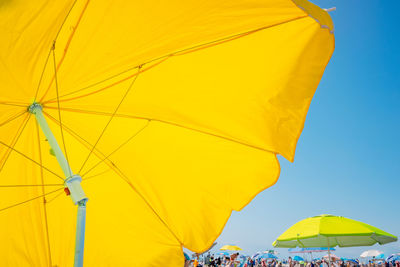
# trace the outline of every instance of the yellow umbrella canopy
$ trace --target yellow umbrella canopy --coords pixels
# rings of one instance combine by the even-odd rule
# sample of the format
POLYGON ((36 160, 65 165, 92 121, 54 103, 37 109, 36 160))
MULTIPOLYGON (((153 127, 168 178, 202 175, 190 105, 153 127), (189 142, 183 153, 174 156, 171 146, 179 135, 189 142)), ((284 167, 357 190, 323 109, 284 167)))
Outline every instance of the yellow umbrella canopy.
POLYGON ((237 251, 242 250, 239 246, 233 245, 225 245, 219 249, 222 250, 228 250, 237 251))
POLYGON ((82 187, 88 197, 84 266, 181 266, 184 260, 182 246, 196 252, 205 251, 220 234, 232 210, 240 210, 258 193, 277 182, 279 172, 278 153, 293 162, 296 144, 301 132, 311 99, 334 49, 333 24, 326 12, 304 0, 170 1, 90 1, 86 0, 32 1, 5 0, 0 3, 0 174, 0 266, 72 266, 74 259, 76 208, 63 191, 66 177, 55 156, 60 154, 50 147, 48 138, 29 109, 39 105, 72 171, 82 177, 82 187))

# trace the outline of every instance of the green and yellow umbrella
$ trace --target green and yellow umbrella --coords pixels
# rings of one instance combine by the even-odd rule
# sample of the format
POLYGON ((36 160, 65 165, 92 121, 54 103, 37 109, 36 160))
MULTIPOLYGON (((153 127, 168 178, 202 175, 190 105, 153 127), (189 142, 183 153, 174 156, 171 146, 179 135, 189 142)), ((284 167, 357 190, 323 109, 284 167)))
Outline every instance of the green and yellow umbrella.
POLYGON ((41 0, 29 1, 5 0, 0 3, 0 236, 0 266, 73 266, 98 266, 183 266, 182 246, 198 253, 207 250, 221 232, 232 211, 241 209, 258 193, 275 183, 279 175, 278 153, 293 161, 297 141, 301 133, 310 102, 334 49, 333 24, 327 12, 304 0, 170 1, 137 1, 41 0))
POLYGON ((298 222, 288 229, 273 242, 273 246, 278 247, 290 248, 299 247, 309 248, 314 247, 327 247, 328 249, 329 263, 330 261, 330 248, 338 246, 341 247, 367 246, 371 246, 377 243, 382 245, 388 243, 397 241, 397 237, 368 224, 340 216, 326 215, 322 215, 311 217, 298 222))
POLYGON ((340 216, 326 215, 318 215, 320 216, 311 217, 298 222, 288 229, 274 241, 273 246, 278 247, 294 248, 295 247, 327 247, 329 248, 337 246, 342 247, 365 246, 371 246, 377 243, 382 245, 388 243, 397 241, 397 237, 368 224, 340 216))

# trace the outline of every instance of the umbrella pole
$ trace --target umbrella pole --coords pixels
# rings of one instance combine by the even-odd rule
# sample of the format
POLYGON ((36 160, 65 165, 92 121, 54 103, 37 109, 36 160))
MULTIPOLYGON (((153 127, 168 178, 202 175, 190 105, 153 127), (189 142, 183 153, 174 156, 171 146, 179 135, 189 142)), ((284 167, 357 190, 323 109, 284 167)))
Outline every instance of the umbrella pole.
POLYGON ((64 184, 74 204, 78 206, 76 233, 74 267, 83 267, 84 240, 85 232, 86 210, 86 203, 88 200, 82 188, 81 183, 82 179, 79 175, 73 174, 68 162, 65 157, 42 112, 42 106, 37 103, 33 103, 29 108, 29 112, 35 115, 37 121, 55 155, 58 162, 66 178, 64 184))
POLYGON ((328 264, 329 262, 328 266, 330 267, 331 265, 331 261, 330 248, 329 241, 329 237, 327 238, 328 242, 328 264))

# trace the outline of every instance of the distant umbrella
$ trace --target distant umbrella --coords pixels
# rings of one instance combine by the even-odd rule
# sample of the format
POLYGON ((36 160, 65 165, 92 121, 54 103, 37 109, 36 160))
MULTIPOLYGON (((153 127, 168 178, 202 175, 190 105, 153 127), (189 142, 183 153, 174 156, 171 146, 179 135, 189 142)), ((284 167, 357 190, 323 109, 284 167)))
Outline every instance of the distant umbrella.
POLYGON ((235 251, 242 250, 241 248, 235 245, 225 245, 219 249, 222 250, 228 250, 235 251))
POLYGON ((360 256, 362 258, 371 257, 375 257, 381 255, 379 254, 383 254, 383 252, 382 251, 374 250, 366 250, 368 251, 364 251, 360 256))
POLYGON ((297 256, 294 256, 293 260, 296 261, 303 261, 305 260, 301 257, 296 255, 297 256))

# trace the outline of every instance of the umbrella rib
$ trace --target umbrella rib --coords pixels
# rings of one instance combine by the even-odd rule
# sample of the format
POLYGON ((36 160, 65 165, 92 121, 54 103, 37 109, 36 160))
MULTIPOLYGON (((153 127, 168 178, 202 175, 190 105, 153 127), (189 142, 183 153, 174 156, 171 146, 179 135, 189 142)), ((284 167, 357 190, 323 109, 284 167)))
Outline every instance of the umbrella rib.
POLYGON ((146 199, 136 188, 131 182, 127 176, 120 170, 116 164, 112 163, 112 165, 108 164, 111 169, 123 180, 131 187, 134 192, 136 192, 145 203, 158 218, 170 232, 176 239, 182 246, 183 244, 177 236, 168 225, 161 217, 152 206, 146 199))
MULTIPOLYGON (((113 115, 112 113, 99 111, 70 108, 63 107, 65 108, 60 108, 65 111, 96 115, 107 116, 121 117, 124 118, 139 119, 159 122, 193 131, 223 139, 229 141, 233 142, 249 147, 266 152, 273 153, 277 154, 275 151, 269 150, 261 147, 246 143, 243 141, 238 140, 228 137, 217 134, 212 133, 192 127, 186 126, 178 123, 160 119, 146 117, 142 116, 138 116, 126 114, 117 113, 113 115)), ((46 106, 47 109, 57 109, 54 107, 46 106)))
MULTIPOLYGON (((97 148, 95 150, 97 153, 94 154, 100 159, 100 161, 82 175, 80 176, 83 177, 86 175, 101 163, 105 161, 113 154, 118 150, 120 149, 129 142, 148 126, 151 121, 152 120, 148 120, 148 123, 147 123, 140 129, 136 132, 129 138, 123 143, 108 155, 107 156, 97 148)), ((74 138, 82 144, 89 150, 91 149, 89 148, 94 146, 88 141, 74 131, 64 123, 63 126, 66 131, 74 138), (82 143, 85 142, 86 144, 82 143)), ((43 112, 43 113, 56 123, 59 124, 60 122, 55 118, 49 114, 45 112, 43 112)), ((110 164, 114 164, 110 161, 109 162, 110 164)), ((87 177, 85 180, 88 179, 87 177)))
MULTIPOLYGON (((157 65, 171 57, 176 56, 184 55, 190 53, 227 42, 232 41, 237 39, 266 29, 284 24, 304 18, 308 18, 308 15, 304 15, 271 25, 244 32, 237 34, 232 35, 212 41, 196 45, 170 53, 169 54, 152 59, 137 65, 119 73, 113 75, 105 79, 61 96, 60 98, 85 90, 92 87, 123 74, 132 70, 139 68, 144 65, 154 62, 159 61, 150 67, 142 71, 145 71, 157 65)), ((61 101, 67 101, 72 100, 89 95, 93 93, 96 93, 109 88, 122 82, 134 76, 129 76, 122 79, 120 82, 118 81, 114 83, 99 90, 79 96, 68 99, 61 99, 61 101)), ((54 102, 55 98, 43 102, 46 103, 54 102)))
POLYGON ((50 173, 51 173, 59 178, 64 181, 63 177, 62 177, 48 168, 43 165, 42 165, 38 162, 21 152, 1 141, 0 140, 0 144, 7 147, 11 150, 17 153, 27 159, 39 166, 50 173))
POLYGON ((25 117, 16 134, 11 142, 11 146, 8 146, 8 148, 2 159, 0 162, 1 166, 0 167, 0 172, 2 171, 5 166, 6 162, 7 162, 10 155, 18 141, 28 122, 30 117, 30 113, 28 113, 26 117, 25 117))
POLYGON ((54 197, 47 200, 46 201, 46 205, 47 205, 51 202, 53 201, 64 193, 64 191, 62 191, 55 196, 54 197))
POLYGON ((0 105, 5 105, 9 106, 22 107, 26 108, 30 105, 29 104, 16 102, 0 102, 0 105))
POLYGON ((22 187, 29 187, 46 186, 62 186, 65 184, 10 184, 8 185, 0 185, 0 188, 5 188, 22 187))
MULTIPOLYGON (((66 131, 68 133, 79 142, 85 146, 88 150, 90 150, 89 147, 93 147, 93 145, 88 141, 81 136, 69 127, 64 123, 63 122, 63 127, 66 131)), ((44 111, 43 112, 44 114, 54 122, 57 124, 60 124, 60 122, 55 118, 48 113, 44 111)), ((95 151, 105 157, 104 153, 103 153, 98 149, 96 147, 95 151)), ((99 157, 96 153, 94 154, 99 157)))
MULTIPOLYGON (((55 43, 54 43, 52 51, 53 56, 54 74, 56 91, 58 110, 58 115, 60 123, 60 128, 63 146, 66 159, 68 166, 70 165, 67 151, 65 141, 63 129, 62 124, 61 113, 59 99, 59 90, 58 86, 57 69, 56 65, 55 48, 55 43)), ((72 172, 70 168, 68 168, 69 170, 69 175, 72 176, 72 172)))
MULTIPOLYGON (((104 134, 106 130, 110 124, 113 119, 115 115, 118 111, 121 105, 133 87, 138 77, 138 75, 136 75, 128 87, 125 93, 122 97, 120 101, 116 107, 113 113, 105 126, 101 132, 95 143, 87 156, 80 169, 78 173, 82 173, 81 172, 94 150, 104 134)), ((138 70, 139 73, 141 69, 141 66, 138 70)))
POLYGON ((30 202, 39 198, 41 198, 47 195, 54 193, 58 191, 63 190, 63 187, 60 188, 41 195, 35 197, 24 201, 20 202, 17 203, 0 209, 0 212, 7 210, 11 208, 19 206, 26 203, 30 202))
POLYGON ((34 101, 36 101, 39 91, 43 78, 48 62, 51 54, 52 49, 53 51, 53 46, 49 51, 44 64, 39 80, 36 90, 34 98, 34 101))
POLYGON ((42 186, 41 186, 43 197, 42 195, 43 201, 44 223, 47 243, 49 261, 49 265, 53 267, 52 263, 51 252, 49 234, 48 225, 48 221, 46 203, 44 184, 44 178, 42 156, 42 151, 40 141, 40 135, 38 122, 36 121, 37 142, 38 146, 39 162, 41 165, 40 170, 40 174, 42 186))
POLYGON ((102 159, 94 165, 87 171, 83 174, 82 173, 82 177, 86 176, 86 175, 100 164, 104 162, 104 161, 109 159, 110 156, 119 150, 128 143, 139 134, 150 124, 151 120, 148 120, 146 124, 144 126, 131 136, 123 143, 114 150, 104 158, 102 159))
POLYGON ((1 127, 20 117, 27 112, 26 111, 25 109, 23 112, 18 113, 14 115, 8 119, 4 121, 1 124, 0 122, 0 127, 1 127))
MULTIPOLYGON (((36 101, 42 80, 45 71, 50 57, 51 51, 53 48, 52 46, 49 50, 46 60, 43 67, 39 81, 36 90, 34 99, 36 101)), ((72 5, 64 19, 59 29, 58 30, 54 39, 54 43, 58 38, 58 36, 62 29, 66 21, 75 5, 77 1, 78 0, 75 0, 72 5)), ((51 86, 50 84, 49 88, 51 86)), ((51 82, 52 84, 52 81, 51 82)))
MULTIPOLYGON (((86 110, 73 108, 61 107, 61 110, 65 111, 81 113, 85 114, 89 114, 107 116, 112 116, 112 114, 111 112, 107 112, 90 110, 86 110)), ((149 118, 131 115, 125 114, 117 113, 113 116, 117 117, 126 118, 136 119, 149 120, 154 120, 149 118)), ((46 109, 57 109, 56 107, 48 106, 46 106, 46 109)))
MULTIPOLYGON (((160 61, 146 68, 141 67, 145 65, 144 64, 138 67, 139 69, 137 72, 111 84, 94 91, 81 95, 74 97, 73 97, 66 99, 62 99, 58 101, 63 102, 64 102, 78 99, 95 94, 110 88, 130 79, 134 77, 136 77, 141 73, 146 71, 160 64, 168 59, 170 57, 166 57, 160 61)), ((53 100, 45 101, 44 104, 49 103, 55 103, 54 98, 53 100)), ((76 92, 72 92, 72 93, 66 95, 70 95, 76 92)), ((103 82, 99 82, 95 84, 98 84, 103 82)), ((91 87, 86 87, 89 88, 91 87)))
MULTIPOLYGON (((69 48, 72 40, 80 23, 89 3, 89 0, 87 0, 85 4, 76 23, 72 28, 72 31, 63 50, 63 54, 62 54, 61 58, 56 67, 56 71, 58 71, 63 63, 69 48)), ((53 45, 51 49, 54 49, 55 43, 57 40, 58 36, 62 29, 66 21, 77 1, 78 0, 75 0, 75 1, 66 16, 58 32, 57 33, 53 42, 53 45)), ((55 76, 53 76, 45 92, 41 98, 39 102, 43 102, 43 100, 46 96, 50 89, 55 79, 55 76)))
POLYGON ((336 243, 340 248, 339 240, 338 242, 337 236, 335 236, 336 243))
POLYGON ((106 170, 101 172, 87 177, 81 179, 84 180, 88 180, 94 178, 95 178, 110 171, 110 169, 108 169, 106 170))

